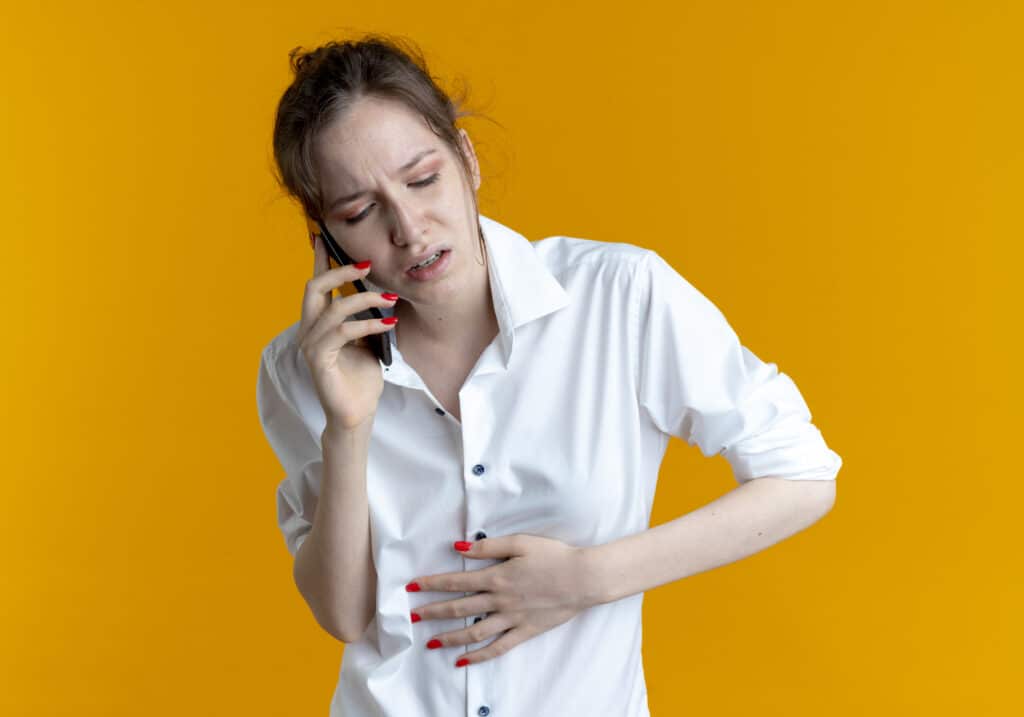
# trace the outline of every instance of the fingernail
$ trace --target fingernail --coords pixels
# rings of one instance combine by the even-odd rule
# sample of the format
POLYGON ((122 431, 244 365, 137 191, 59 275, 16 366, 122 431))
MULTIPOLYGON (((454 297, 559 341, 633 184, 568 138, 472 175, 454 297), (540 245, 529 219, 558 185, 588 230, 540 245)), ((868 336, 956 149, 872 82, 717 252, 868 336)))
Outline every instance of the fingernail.
POLYGON ((411 582, 406 585, 405 588, 407 592, 415 592, 420 591, 420 586, 415 582, 411 582))
POLYGON ((395 301, 399 299, 399 295, 392 293, 382 293, 381 296, 385 299, 391 301, 395 301))
POLYGON ((362 270, 371 267, 371 261, 367 260, 368 261, 359 262, 355 264, 355 268, 362 270))
POLYGON ((427 644, 427 649, 433 649, 440 648, 442 645, 441 641, 435 638, 430 640, 427 644))
POLYGON ((412 623, 418 622, 422 619, 421 618, 416 612, 410 612, 411 618, 412 623))
POLYGON ((463 658, 459 660, 455 663, 456 668, 457 667, 461 667, 469 664, 469 663, 468 659, 464 658, 463 658))
POLYGON ((468 541, 454 541, 454 548, 459 551, 466 551, 470 549, 472 543, 468 541))

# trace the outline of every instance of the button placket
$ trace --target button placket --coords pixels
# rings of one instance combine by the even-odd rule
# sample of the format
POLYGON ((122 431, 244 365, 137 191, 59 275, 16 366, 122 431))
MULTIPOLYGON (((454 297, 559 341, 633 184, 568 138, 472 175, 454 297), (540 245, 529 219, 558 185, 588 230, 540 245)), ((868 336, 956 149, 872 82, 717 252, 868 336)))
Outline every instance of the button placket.
MULTIPOLYGON (((481 540, 487 537, 486 533, 483 531, 477 531, 474 536, 474 540, 481 540)), ((473 621, 474 624, 482 620, 484 616, 476 616, 473 621)))

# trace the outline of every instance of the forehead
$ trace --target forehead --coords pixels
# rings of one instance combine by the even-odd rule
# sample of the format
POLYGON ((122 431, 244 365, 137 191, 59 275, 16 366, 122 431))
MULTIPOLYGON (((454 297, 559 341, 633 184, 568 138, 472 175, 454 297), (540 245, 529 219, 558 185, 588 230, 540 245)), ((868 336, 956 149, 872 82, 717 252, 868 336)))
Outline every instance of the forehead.
POLYGON ((343 182, 367 171, 392 173, 402 166, 417 149, 428 147, 438 147, 441 143, 420 115, 400 102, 376 97, 363 97, 320 132, 314 148, 317 164, 327 183, 343 182))

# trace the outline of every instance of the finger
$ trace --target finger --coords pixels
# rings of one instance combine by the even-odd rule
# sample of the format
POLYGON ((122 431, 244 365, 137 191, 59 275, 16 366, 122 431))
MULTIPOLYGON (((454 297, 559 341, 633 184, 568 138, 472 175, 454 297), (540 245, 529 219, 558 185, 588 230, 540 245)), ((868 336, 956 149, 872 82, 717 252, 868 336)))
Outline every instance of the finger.
POLYGON ((528 551, 531 541, 538 537, 528 534, 511 534, 513 535, 491 537, 469 542, 469 547, 465 550, 457 550, 462 541, 453 544, 454 549, 467 557, 479 559, 503 559, 525 555, 528 551))
MULTIPOLYGON (((321 275, 330 269, 329 255, 319 235, 313 233, 312 238, 314 254, 314 267, 313 276, 316 277, 321 275)), ((333 296, 329 290, 326 294, 327 301, 329 304, 333 296)))
POLYGON ((350 296, 337 298, 323 310, 306 333, 303 343, 312 346, 324 343, 326 349, 335 349, 350 341, 362 345, 358 340, 370 334, 379 333, 393 328, 393 324, 384 324, 381 319, 374 318, 366 319, 352 319, 351 317, 373 307, 382 308, 393 306, 395 302, 386 300, 378 292, 359 292, 350 296))
POLYGON ((501 656, 530 637, 530 633, 524 628, 516 627, 506 632, 483 648, 463 654, 456 662, 456 667, 463 667, 481 662, 501 656))
POLYGON ((428 640, 428 644, 435 640, 440 641, 440 647, 449 647, 470 645, 482 642, 514 627, 512 618, 500 613, 496 613, 468 627, 455 631, 439 634, 432 637, 428 640))
POLYGON ((447 619, 478 615, 497 610, 497 606, 492 593, 479 593, 472 595, 440 602, 431 603, 417 607, 413 611, 421 620, 442 619, 447 619))
POLYGON ((406 585, 406 590, 410 592, 417 591, 452 592, 477 592, 490 589, 489 579, 497 566, 489 566, 481 569, 467 571, 438 574, 415 579, 406 585), (419 587, 412 587, 414 584, 419 587))
MULTIPOLYGON (((347 265, 333 269, 325 270, 307 281, 303 297, 301 314, 303 327, 302 336, 308 335, 308 328, 315 324, 332 302, 332 289, 346 282, 362 278, 369 272, 369 268, 359 269, 352 265, 347 265)), ((323 262, 326 262, 326 249, 322 243, 322 239, 318 239, 319 250, 323 256, 323 262)))
POLYGON ((327 356, 341 350, 345 345, 350 344, 356 346, 367 347, 367 343, 361 340, 372 334, 382 334, 394 327, 384 323, 379 319, 367 319, 363 320, 345 321, 335 326, 326 326, 319 336, 312 340, 307 339, 303 342, 302 349, 307 356, 327 356))

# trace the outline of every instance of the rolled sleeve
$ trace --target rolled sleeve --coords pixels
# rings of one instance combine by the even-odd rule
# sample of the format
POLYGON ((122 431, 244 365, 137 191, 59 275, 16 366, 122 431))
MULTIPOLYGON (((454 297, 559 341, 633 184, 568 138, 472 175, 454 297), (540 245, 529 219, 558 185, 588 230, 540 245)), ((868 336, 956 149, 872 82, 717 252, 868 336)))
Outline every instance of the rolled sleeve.
POLYGON ((637 279, 638 295, 637 306, 640 353, 638 361, 638 403, 658 429, 698 447, 704 456, 724 455, 739 483, 766 476, 795 480, 835 480, 842 463, 841 457, 827 446, 819 429, 811 422, 811 412, 794 382, 773 363, 765 363, 741 343, 720 310, 653 250, 639 262, 637 279))
POLYGON ((274 348, 272 344, 263 350, 258 373, 256 392, 259 419, 265 435, 285 472, 276 489, 277 521, 289 552, 294 557, 312 527, 318 498, 323 466, 321 452, 309 429, 289 401, 281 387, 275 368, 276 364, 274 348))

